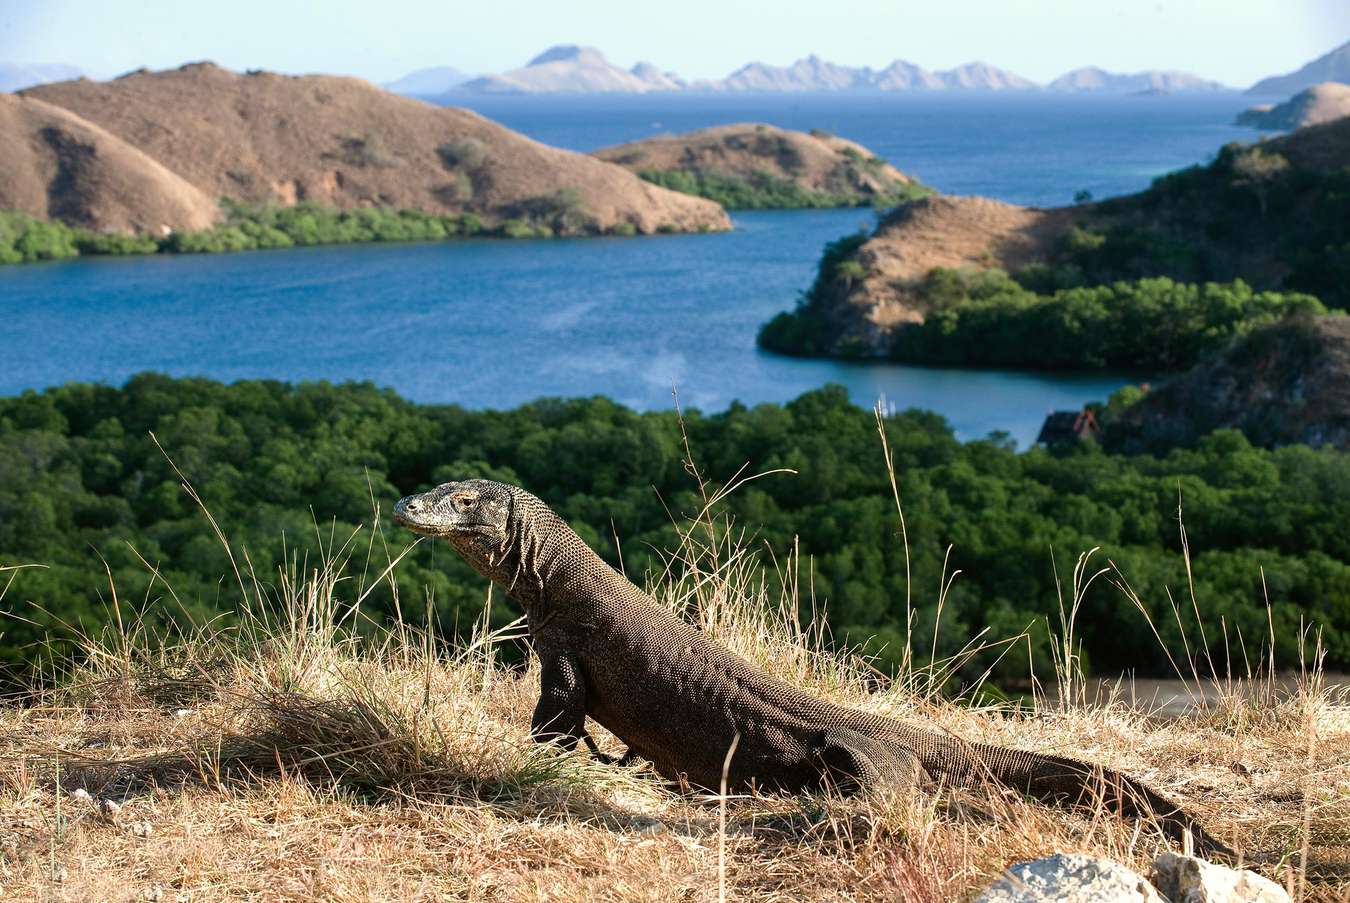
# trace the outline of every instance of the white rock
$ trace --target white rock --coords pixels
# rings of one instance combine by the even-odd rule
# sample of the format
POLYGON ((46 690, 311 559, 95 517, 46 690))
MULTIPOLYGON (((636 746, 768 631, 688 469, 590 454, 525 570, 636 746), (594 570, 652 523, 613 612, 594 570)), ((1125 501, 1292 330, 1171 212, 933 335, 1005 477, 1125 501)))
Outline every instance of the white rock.
POLYGON ((1012 865, 976 898, 974 903, 1168 903, 1148 881, 1126 866, 1111 860, 1072 853, 1058 853, 1053 855, 1012 865))
POLYGON ((1194 857, 1187 857, 1168 852, 1158 857, 1153 866, 1153 882, 1174 903, 1290 903, 1290 898, 1286 891, 1272 881, 1249 870, 1235 870, 1194 857))

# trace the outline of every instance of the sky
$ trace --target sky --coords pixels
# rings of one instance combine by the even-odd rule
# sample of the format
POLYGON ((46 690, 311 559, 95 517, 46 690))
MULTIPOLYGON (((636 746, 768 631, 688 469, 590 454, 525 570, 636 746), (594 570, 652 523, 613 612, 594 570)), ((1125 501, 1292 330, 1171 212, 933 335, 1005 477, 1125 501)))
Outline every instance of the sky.
POLYGON ((758 2, 743 0, 683 0, 669 5, 630 0, 241 0, 194 2, 177 0, 0 0, 0 63, 70 63, 102 78, 140 67, 161 68, 207 59, 233 69, 342 73, 385 82, 422 67, 447 65, 475 74, 516 68, 550 45, 568 42, 595 46, 620 66, 646 59, 688 78, 721 78, 750 60, 785 65, 812 52, 840 64, 882 67, 898 57, 935 70, 979 59, 1041 82, 1085 64, 1114 70, 1181 69, 1242 88, 1267 75, 1286 72, 1350 39, 1350 0, 833 0, 758 2))

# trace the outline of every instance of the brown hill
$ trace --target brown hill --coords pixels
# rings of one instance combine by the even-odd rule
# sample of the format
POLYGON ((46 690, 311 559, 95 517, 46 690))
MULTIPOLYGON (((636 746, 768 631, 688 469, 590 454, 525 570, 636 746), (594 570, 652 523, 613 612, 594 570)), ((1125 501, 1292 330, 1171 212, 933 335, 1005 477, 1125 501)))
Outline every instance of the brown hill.
POLYGON ((1268 447, 1299 443, 1317 446, 1327 444, 1350 451, 1350 316, 1333 316, 1282 323, 1253 333, 1226 352, 1200 364, 1131 405, 1108 429, 1104 440, 1110 447, 1128 452, 1159 451, 1191 444, 1216 428, 1240 429, 1253 443, 1268 447))
POLYGON ((55 219, 98 231, 161 233, 168 230, 196 230, 208 227, 221 216, 216 201, 135 148, 101 128, 68 111, 36 99, 0 93, 0 198, 0 209, 17 209, 43 219, 55 219))
POLYGON ((1332 121, 1342 117, 1350 116, 1350 85, 1333 82, 1327 82, 1305 89, 1281 104, 1273 105, 1260 105, 1248 109, 1237 115, 1237 124, 1272 130, 1290 130, 1332 121))
POLYGON ((817 196, 821 206, 867 204, 902 196, 920 187, 916 180, 894 168, 862 145, 821 132, 805 133, 762 124, 746 123, 709 128, 679 135, 666 135, 601 149, 593 155, 640 173, 685 173, 691 176, 743 180, 752 184, 767 179, 792 185, 804 193, 817 196))
POLYGON ((1024 207, 981 197, 932 196, 902 206, 886 217, 850 258, 861 268, 853 278, 835 280, 821 287, 826 296, 815 299, 831 324, 835 347, 849 349, 849 355, 887 355, 893 330, 909 323, 921 322, 925 313, 912 288, 933 268, 1000 267, 1014 271, 1039 260, 1073 220, 1076 208, 1045 209, 1024 207))
POLYGON ((825 324, 826 334, 798 352, 883 357, 890 353, 894 331, 926 316, 917 284, 934 268, 1000 268, 1014 274, 1036 264, 1051 285, 1059 275, 1072 276, 1068 284, 1163 276, 1189 282, 1244 280, 1262 289, 1288 289, 1316 294, 1330 305, 1350 307, 1350 293, 1337 262, 1338 249, 1350 240, 1350 210, 1336 175, 1350 165, 1350 116, 1250 146, 1231 145, 1222 149, 1213 163, 1164 176, 1146 191, 1097 203, 1047 209, 1024 207, 976 197, 927 197, 902 206, 883 219, 872 234, 832 265, 833 276, 811 290, 807 312, 811 323, 825 324))
POLYGON ((726 213, 712 203, 659 189, 623 170, 587 156, 547 147, 471 112, 397 96, 358 79, 329 76, 284 76, 265 72, 235 73, 206 62, 170 71, 133 73, 108 82, 81 80, 39 86, 23 93, 73 111, 140 149, 210 195, 258 203, 292 204, 305 199, 346 210, 361 205, 416 209, 440 213, 476 212, 488 222, 566 213, 594 228, 607 229, 626 223, 643 232, 729 228, 726 213))

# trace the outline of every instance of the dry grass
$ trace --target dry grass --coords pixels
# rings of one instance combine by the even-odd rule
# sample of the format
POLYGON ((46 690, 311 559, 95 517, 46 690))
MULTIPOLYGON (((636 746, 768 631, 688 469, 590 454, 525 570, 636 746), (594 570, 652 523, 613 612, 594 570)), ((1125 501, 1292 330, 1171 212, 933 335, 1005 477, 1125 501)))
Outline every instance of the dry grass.
MULTIPOLYGON (((245 614, 243 626, 153 637, 117 603, 114 629, 85 643, 86 660, 25 704, 0 709, 0 898, 7 900, 878 900, 941 901, 967 898, 1012 861, 1070 849, 1112 856, 1145 871, 1162 844, 1154 830, 1098 812, 1063 812, 992 789, 897 796, 756 798, 679 795, 640 768, 620 769, 530 743, 527 732, 538 674, 501 667, 493 649, 519 627, 453 645, 399 623, 357 630, 364 554, 354 537, 314 569, 292 565, 264 585, 246 559, 237 583, 245 614)), ((1350 860, 1350 707, 1322 686, 1316 660, 1305 665, 1291 691, 1277 693, 1268 673, 1258 669, 1244 685, 1218 680, 1219 704, 1179 719, 1161 719, 1125 705, 1119 696, 1087 702, 1071 639, 1074 602, 1091 578, 1086 562, 1066 589, 1064 668, 1054 700, 1038 695, 1021 708, 979 706, 941 696, 942 676, 959 662, 910 668, 882 690, 870 664, 797 621, 798 567, 794 558, 761 569, 723 523, 701 515, 652 589, 737 651, 786 679, 846 703, 930 723, 966 738, 1079 756, 1135 774, 1198 812, 1218 836, 1249 851, 1277 852, 1285 858, 1260 865, 1302 900, 1346 899, 1347 886, 1306 880, 1304 858, 1350 860)), ((599 731, 601 745, 617 752, 617 741, 599 731)))

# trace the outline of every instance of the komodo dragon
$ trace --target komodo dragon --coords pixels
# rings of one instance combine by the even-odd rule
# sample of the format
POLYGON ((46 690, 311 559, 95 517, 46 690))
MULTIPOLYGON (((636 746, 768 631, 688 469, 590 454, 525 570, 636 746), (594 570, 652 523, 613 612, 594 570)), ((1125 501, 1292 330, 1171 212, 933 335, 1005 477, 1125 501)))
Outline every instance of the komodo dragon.
POLYGON ((1062 757, 962 741, 954 736, 823 701, 761 671, 664 608, 604 562, 542 501, 520 488, 488 480, 466 480, 400 499, 394 510, 395 522, 424 535, 446 538, 475 569, 497 583, 524 607, 533 644, 541 665, 541 694, 532 718, 532 737, 572 748, 581 740, 599 757, 600 752, 584 726, 588 715, 629 746, 621 762, 644 757, 666 778, 713 790, 721 785, 728 751, 737 743, 726 771, 728 787, 796 792, 826 785, 856 790, 886 784, 915 787, 924 776, 967 787, 988 777, 1041 800, 1074 805, 1100 800, 1124 816, 1153 816, 1174 841, 1189 833, 1201 854, 1233 856, 1232 851, 1203 830, 1188 814, 1144 784, 1121 773, 1062 757))

